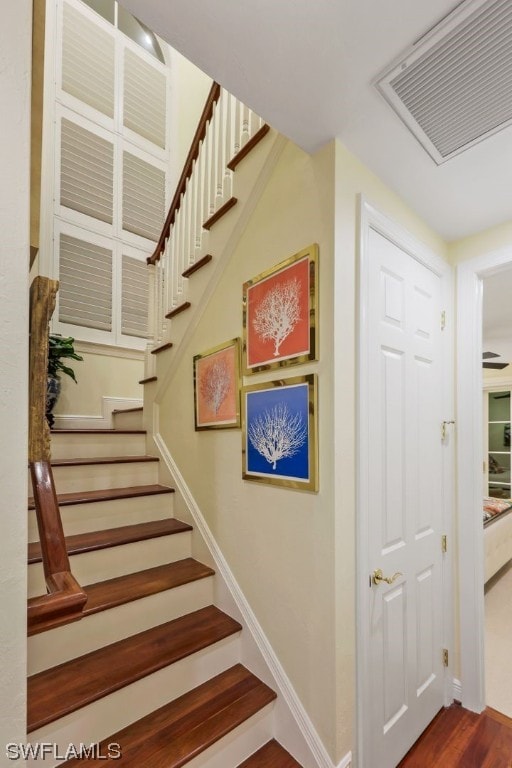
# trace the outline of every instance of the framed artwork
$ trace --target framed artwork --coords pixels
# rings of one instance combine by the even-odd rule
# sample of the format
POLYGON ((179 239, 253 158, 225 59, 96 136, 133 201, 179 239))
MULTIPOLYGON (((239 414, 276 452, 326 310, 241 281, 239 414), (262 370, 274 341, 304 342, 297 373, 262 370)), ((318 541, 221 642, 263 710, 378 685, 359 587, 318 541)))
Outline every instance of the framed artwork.
POLYGON ((318 319, 317 301, 318 267, 318 248, 316 244, 305 249, 267 271, 244 283, 243 290, 243 328, 244 340, 243 351, 244 375, 305 362, 317 359, 318 319))
POLYGON ((224 428, 240 428, 240 339, 236 338, 193 357, 194 371, 195 429, 200 430, 224 428))
POLYGON ((317 450, 317 380, 316 373, 304 376, 246 386, 242 390, 243 479, 302 490, 318 491, 317 450))

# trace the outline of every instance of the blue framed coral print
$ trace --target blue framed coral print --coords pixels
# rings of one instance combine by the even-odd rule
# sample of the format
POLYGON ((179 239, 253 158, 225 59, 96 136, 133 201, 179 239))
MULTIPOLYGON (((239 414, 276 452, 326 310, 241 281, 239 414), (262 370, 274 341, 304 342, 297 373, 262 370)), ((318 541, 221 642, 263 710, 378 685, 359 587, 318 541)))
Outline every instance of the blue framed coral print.
POLYGON ((243 387, 242 394, 243 455, 243 478, 301 490, 317 491, 318 487, 317 456, 317 375, 309 375, 243 387))

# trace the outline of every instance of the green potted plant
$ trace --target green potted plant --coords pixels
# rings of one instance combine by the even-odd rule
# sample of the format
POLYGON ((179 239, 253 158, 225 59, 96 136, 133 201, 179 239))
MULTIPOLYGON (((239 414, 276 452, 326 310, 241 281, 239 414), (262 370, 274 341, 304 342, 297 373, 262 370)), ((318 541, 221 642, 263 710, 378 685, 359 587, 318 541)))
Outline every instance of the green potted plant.
POLYGON ((49 345, 47 379, 46 415, 50 428, 53 427, 54 421, 53 410, 58 400, 61 389, 61 382, 60 378, 61 374, 65 374, 69 376, 77 383, 74 370, 61 361, 64 359, 72 359, 78 361, 82 361, 83 357, 77 354, 74 349, 74 338, 70 337, 64 337, 59 334, 49 334, 49 345))

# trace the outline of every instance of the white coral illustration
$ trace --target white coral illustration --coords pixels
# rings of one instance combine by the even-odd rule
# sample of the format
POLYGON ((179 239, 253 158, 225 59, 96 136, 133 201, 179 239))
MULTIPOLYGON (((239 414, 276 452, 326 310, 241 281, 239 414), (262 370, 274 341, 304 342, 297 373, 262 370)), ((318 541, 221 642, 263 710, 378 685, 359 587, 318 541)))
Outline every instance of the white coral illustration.
POLYGON ((274 351, 273 356, 278 356, 280 345, 290 334, 301 319, 300 302, 301 285, 296 277, 286 282, 277 284, 266 293, 255 311, 252 323, 257 334, 265 341, 270 340, 274 341, 274 351))
POLYGON ((253 420, 248 429, 248 437, 254 449, 272 465, 272 469, 275 470, 277 463, 280 459, 294 456, 304 444, 307 438, 307 427, 300 412, 292 413, 285 403, 279 403, 270 409, 266 409, 253 420))
POLYGON ((209 409, 216 415, 229 392, 230 388, 230 375, 228 365, 225 359, 220 359, 210 363, 205 366, 200 382, 200 391, 209 409))

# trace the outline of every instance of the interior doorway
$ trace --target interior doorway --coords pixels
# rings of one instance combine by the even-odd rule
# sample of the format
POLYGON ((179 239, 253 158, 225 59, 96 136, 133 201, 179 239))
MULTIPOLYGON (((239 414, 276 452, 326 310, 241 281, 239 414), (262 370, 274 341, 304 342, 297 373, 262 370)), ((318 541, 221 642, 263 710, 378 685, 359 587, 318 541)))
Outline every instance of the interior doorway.
POLYGON ((505 271, 483 277, 482 330, 483 428, 483 484, 484 567, 485 665, 485 704, 512 718, 512 661, 510 657, 510 638, 512 634, 512 496, 511 473, 512 367, 512 268, 512 264, 505 271))

